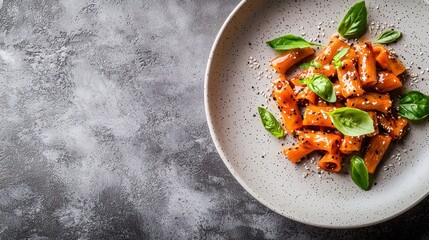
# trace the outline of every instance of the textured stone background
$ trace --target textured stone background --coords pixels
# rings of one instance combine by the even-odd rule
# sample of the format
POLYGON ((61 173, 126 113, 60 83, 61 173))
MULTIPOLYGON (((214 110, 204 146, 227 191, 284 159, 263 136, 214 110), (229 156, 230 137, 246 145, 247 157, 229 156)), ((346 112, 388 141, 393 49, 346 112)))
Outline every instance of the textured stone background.
POLYGON ((273 213, 249 196, 226 169, 214 148, 207 128, 203 104, 203 87, 205 66, 214 38, 225 18, 239 1, 206 0, 202 1, 156 1, 24 0, 14 1, 0 0, 0 140, 0 239, 241 239, 314 239, 429 238, 429 198, 398 218, 379 225, 361 229, 343 230, 323 229, 300 224, 273 213))

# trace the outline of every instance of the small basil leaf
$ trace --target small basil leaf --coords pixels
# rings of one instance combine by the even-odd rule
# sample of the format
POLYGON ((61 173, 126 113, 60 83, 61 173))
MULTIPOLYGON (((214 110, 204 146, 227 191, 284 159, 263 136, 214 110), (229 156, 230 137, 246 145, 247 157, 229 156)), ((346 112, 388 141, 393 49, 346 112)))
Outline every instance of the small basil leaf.
POLYGON ((312 62, 309 62, 305 63, 300 64, 300 66, 299 67, 303 69, 306 69, 312 66, 311 63, 312 62))
POLYGON ((297 81, 302 84, 307 84, 309 79, 305 78, 301 78, 297 81))
POLYGON ((339 34, 345 38, 349 39, 353 38, 357 38, 363 35, 366 29, 367 25, 368 14, 366 8, 365 1, 361 1, 352 6, 348 11, 339 25, 337 31, 338 29, 339 34))
POLYGON ((395 41, 401 37, 401 32, 393 30, 389 30, 384 32, 376 38, 375 43, 379 43, 384 44, 391 43, 395 41))
POLYGON ((317 69, 319 69, 322 65, 322 64, 318 62, 313 60, 312 62, 312 66, 316 68, 317 69))
POLYGON ((324 100, 332 103, 337 101, 336 100, 335 90, 331 81, 325 76, 321 74, 314 74, 307 82, 307 87, 312 91, 315 93, 324 100))
POLYGON ((321 67, 321 64, 318 62, 313 60, 313 61, 305 63, 302 63, 299 67, 303 69, 306 69, 310 67, 313 67, 317 69, 321 67))
POLYGON ((398 114, 403 117, 412 120, 420 120, 428 116, 429 116, 429 96, 425 95, 424 94, 417 91, 409 91, 403 95, 400 100, 399 105, 399 109, 398 114))
POLYGON ((334 68, 337 69, 343 66, 341 61, 337 61, 339 62, 334 62, 334 68))
POLYGON ((365 191, 369 189, 369 176, 368 171, 363 159, 361 157, 357 156, 352 156, 350 163, 351 163, 350 168, 351 177, 355 184, 365 191))
POLYGON ((266 109, 262 107, 258 107, 258 111, 263 125, 265 129, 273 135, 278 138, 284 137, 284 131, 280 124, 277 120, 273 115, 272 113, 271 113, 266 109))
POLYGON ((341 59, 342 58, 347 54, 350 48, 343 48, 342 50, 338 51, 338 52, 333 58, 334 61, 340 61, 341 59))
POLYGON ((342 63, 341 60, 348 52, 350 48, 345 48, 341 50, 334 56, 333 61, 334 61, 334 65, 335 69, 339 69, 337 68, 342 67, 342 63))
POLYGON ((321 46, 321 45, 314 43, 309 42, 304 39, 301 37, 290 34, 288 34, 283 36, 267 41, 267 44, 271 47, 276 50, 287 50, 299 48, 304 48, 314 46, 321 46))
POLYGON ((354 108, 346 107, 338 108, 331 112, 326 112, 330 117, 333 124, 337 130, 338 130, 343 134, 347 136, 358 136, 365 135, 371 133, 375 131, 372 119, 367 112, 354 108))

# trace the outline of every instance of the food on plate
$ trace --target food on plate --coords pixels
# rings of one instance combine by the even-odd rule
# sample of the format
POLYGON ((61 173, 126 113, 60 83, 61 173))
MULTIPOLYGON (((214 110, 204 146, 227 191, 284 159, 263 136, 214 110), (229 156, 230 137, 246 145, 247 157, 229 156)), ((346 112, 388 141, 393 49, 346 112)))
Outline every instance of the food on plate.
POLYGON ((403 85, 400 77, 406 69, 398 57, 381 44, 391 43, 399 39, 401 35, 399 31, 390 30, 383 33, 373 42, 367 40, 361 41, 356 40, 365 33, 368 18, 365 2, 361 1, 352 6, 339 25, 338 31, 319 52, 313 49, 321 47, 300 37, 289 34, 268 41, 267 45, 282 52, 269 63, 280 76, 273 81, 273 96, 282 117, 282 124, 265 108, 260 107, 259 111, 264 127, 276 137, 281 138, 288 134, 296 137, 298 144, 284 148, 283 153, 291 162, 296 163, 315 151, 323 154, 317 165, 325 171, 340 172, 345 159, 350 159, 350 171, 352 179, 358 186, 365 190, 370 189, 369 175, 375 172, 389 147, 394 141, 402 137, 410 120, 419 120, 429 116, 429 97, 417 91, 409 91, 403 95, 397 108, 392 105, 392 91, 400 90, 403 85), (303 70, 290 78, 288 73, 292 67, 298 66, 303 70))

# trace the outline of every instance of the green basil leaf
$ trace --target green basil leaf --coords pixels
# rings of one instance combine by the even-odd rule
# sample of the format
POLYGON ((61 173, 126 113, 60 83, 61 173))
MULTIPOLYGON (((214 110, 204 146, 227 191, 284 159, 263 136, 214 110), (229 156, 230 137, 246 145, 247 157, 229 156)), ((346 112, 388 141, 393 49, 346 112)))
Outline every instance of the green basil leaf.
POLYGON ((334 56, 333 61, 334 61, 334 65, 335 69, 339 69, 337 68, 342 67, 342 63, 341 60, 348 52, 350 48, 345 48, 341 50, 334 56))
POLYGON ((363 35, 366 29, 367 25, 368 14, 366 8, 365 1, 361 1, 352 6, 348 11, 339 25, 337 31, 338 29, 339 34, 345 38, 349 39, 353 38, 357 38, 363 35))
POLYGON ((341 61, 337 61, 339 62, 334 62, 334 68, 337 69, 343 66, 341 61))
POLYGON ((379 43, 384 44, 391 43, 395 41, 401 37, 401 32, 393 30, 389 30, 384 32, 376 38, 375 43, 379 43))
POLYGON ((319 69, 322 65, 322 64, 318 62, 313 60, 312 62, 312 66, 316 68, 317 69, 319 69))
POLYGON ((346 107, 338 108, 330 112, 326 112, 330 117, 332 122, 336 129, 340 131, 343 134, 347 136, 358 136, 365 135, 371 133, 375 131, 372 119, 367 112, 354 108, 346 107))
POLYGON ((303 69, 306 69, 310 67, 315 67, 313 68, 319 69, 322 65, 318 62, 313 60, 313 61, 305 63, 302 63, 299 67, 303 69))
POLYGON ((314 74, 307 82, 307 87, 312 91, 315 93, 324 100, 332 103, 337 101, 335 100, 337 100, 334 87, 331 81, 325 76, 321 74, 314 74))
POLYGON ((284 137, 284 131, 280 124, 277 120, 273 115, 273 114, 266 109, 262 107, 258 107, 258 110, 262 123, 263 124, 265 129, 273 135, 278 138, 284 137))
POLYGON ((338 52, 333 58, 334 61, 340 61, 348 52, 350 48, 343 48, 342 50, 338 51, 338 52))
POLYGON ((355 184, 364 190, 368 190, 370 185, 369 184, 369 174, 366 166, 363 159, 361 157, 357 156, 352 156, 350 163, 351 163, 350 168, 351 177, 355 184))
POLYGON ((312 66, 311 63, 312 62, 308 62, 300 64, 300 66, 299 67, 303 69, 306 69, 312 66))
POLYGON ((267 44, 271 47, 276 50, 287 50, 299 48, 304 48, 314 46, 321 46, 321 45, 314 43, 309 42, 304 39, 301 37, 290 34, 288 34, 283 36, 267 41, 267 44))
POLYGON ((302 84, 307 84, 309 79, 305 78, 301 78, 297 81, 302 84))
POLYGON ((409 91, 403 95, 400 100, 399 105, 399 109, 398 114, 403 117, 412 120, 420 120, 429 116, 429 96, 426 95, 417 91, 409 91))

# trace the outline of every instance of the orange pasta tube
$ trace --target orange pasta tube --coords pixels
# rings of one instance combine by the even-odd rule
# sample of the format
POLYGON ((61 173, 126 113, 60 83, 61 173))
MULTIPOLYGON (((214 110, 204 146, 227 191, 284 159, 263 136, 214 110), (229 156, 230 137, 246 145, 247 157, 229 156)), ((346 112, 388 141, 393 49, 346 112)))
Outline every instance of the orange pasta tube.
POLYGON ((380 124, 380 125, 393 139, 397 139, 401 138, 405 131, 405 128, 408 124, 408 120, 399 116, 396 119, 395 117, 381 114, 378 116, 378 120, 380 124))
POLYGON ((338 52, 340 50, 349 47, 349 45, 338 38, 338 36, 334 36, 330 41, 327 46, 327 47, 323 49, 321 53, 315 58, 315 60, 323 65, 327 65, 330 64, 333 58, 338 52))
POLYGON ((337 72, 333 64, 329 64, 331 65, 325 65, 320 68, 315 70, 315 73, 319 73, 324 75, 329 78, 335 77, 337 73, 337 72))
POLYGON ((342 61, 342 67, 339 67, 337 70, 338 77, 340 84, 342 94, 345 98, 359 96, 363 94, 365 92, 363 91, 361 82, 360 82, 358 73, 352 61, 348 59, 342 61))
POLYGON ((355 47, 358 58, 358 71, 362 84, 364 87, 368 87, 373 85, 377 83, 376 65, 376 61, 372 50, 372 46, 370 42, 366 42, 355 45, 355 47))
POLYGON ((315 150, 311 149, 310 149, 300 145, 295 145, 293 146, 288 148, 284 148, 283 150, 283 154, 292 162, 294 163, 298 162, 304 157, 313 151, 315 150))
POLYGON ((298 74, 294 76, 290 79, 290 82, 295 86, 305 87, 306 85, 302 83, 299 82, 300 79, 307 77, 308 71, 308 69, 306 69, 304 70, 298 74))
POLYGON ((369 114, 373 121, 373 123, 375 131, 372 133, 366 135, 366 136, 371 137, 372 137, 378 134, 379 132, 378 123, 378 119, 377 112, 373 111, 368 111, 367 113, 369 114))
POLYGON ((290 133, 293 134, 295 130, 302 128, 302 119, 295 97, 294 93, 290 85, 286 82, 281 81, 277 81, 274 85, 273 94, 274 98, 276 101, 279 107, 286 130, 290 133))
POLYGON ((317 103, 314 105, 321 107, 326 107, 330 106, 329 103, 324 100, 320 98, 318 98, 317 103))
MULTIPOLYGON (((343 59, 347 59, 352 61, 353 63, 357 63, 358 61, 358 56, 356 52, 353 48, 349 48, 348 52, 347 53, 343 58, 343 59)), ((348 47, 350 47, 349 45, 348 47)))
POLYGON ((359 97, 351 98, 347 99, 346 105, 349 107, 352 107, 367 111, 375 110, 383 113, 387 113, 387 112, 390 108, 392 104, 389 94, 382 94, 370 92, 368 92, 363 95, 359 97))
POLYGON ((277 57, 271 61, 271 65, 277 72, 281 74, 285 74, 289 68, 293 66, 305 58, 313 54, 314 50, 313 49, 309 47, 310 48, 302 48, 294 49, 290 50, 283 54, 277 57))
POLYGON ((303 146, 310 149, 327 151, 331 153, 335 153, 338 149, 341 140, 341 136, 338 135, 333 133, 329 133, 318 131, 302 131, 298 133, 298 139, 299 145, 303 146))
POLYGON ((374 46, 374 52, 376 55, 376 60, 379 65, 383 68, 387 70, 392 72, 396 76, 402 73, 406 70, 403 64, 391 53, 386 48, 381 45, 377 44, 379 45, 374 46))
POLYGON ((355 151, 360 151, 362 145, 363 137, 361 136, 357 137, 345 136, 344 137, 341 144, 339 149, 341 153, 348 154, 355 151))
POLYGON ((341 107, 345 107, 344 103, 342 101, 338 101, 338 99, 335 103, 331 103, 327 102, 324 100, 320 98, 319 97, 315 105, 321 107, 335 107, 339 108, 341 107))
POLYGON ((387 150, 392 139, 389 135, 381 134, 379 134, 371 138, 367 149, 364 156, 364 161, 369 173, 374 173, 376 169, 376 168, 382 159, 386 151, 387 150))
POLYGON ((395 74, 387 72, 383 71, 385 72, 379 72, 378 75, 378 80, 376 84, 372 87, 377 91, 382 92, 388 92, 399 88, 402 87, 402 84, 398 77, 395 74))
POLYGON ((336 76, 336 72, 337 72, 333 65, 325 65, 318 69, 313 68, 315 67, 311 67, 309 68, 304 70, 298 74, 292 77, 290 81, 291 81, 294 86, 305 86, 305 84, 300 83, 299 80, 303 78, 310 78, 313 74, 318 73, 330 78, 336 76))
POLYGON ((305 110, 304 114, 303 125, 306 126, 313 126, 326 127, 335 128, 331 121, 329 116, 322 112, 322 111, 326 112, 330 112, 335 108, 331 107, 323 107, 312 105, 308 105, 305 110))
POLYGON ((318 163, 318 166, 322 169, 326 171, 339 172, 341 169, 341 162, 343 158, 342 154, 340 152, 336 151, 336 152, 332 154, 328 152, 323 157, 318 163))
POLYGON ((303 100, 307 100, 309 103, 314 104, 316 103, 318 97, 316 93, 312 92, 308 87, 305 87, 302 91, 297 94, 296 100, 298 101, 303 100))

